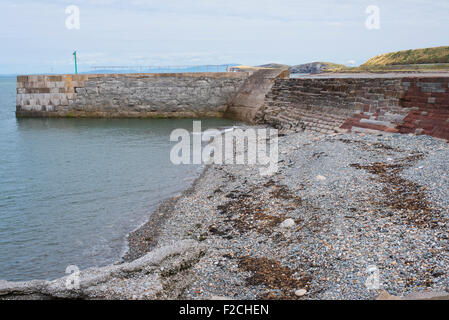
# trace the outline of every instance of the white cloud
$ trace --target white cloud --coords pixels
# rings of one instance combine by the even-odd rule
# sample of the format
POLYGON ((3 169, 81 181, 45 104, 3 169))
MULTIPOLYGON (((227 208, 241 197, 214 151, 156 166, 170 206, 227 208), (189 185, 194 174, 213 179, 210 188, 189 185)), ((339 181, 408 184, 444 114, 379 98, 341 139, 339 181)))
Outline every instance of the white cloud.
POLYGON ((440 0, 429 2, 424 0, 396 1, 378 0, 374 1, 381 9, 382 30, 368 33, 364 27, 366 5, 373 4, 372 0, 332 0, 314 1, 282 0, 275 1, 261 0, 175 0, 167 1, 145 0, 43 0, 38 2, 29 0, 2 0, 0 4, 0 37, 3 41, 0 57, 0 72, 11 72, 18 67, 24 70, 71 66, 72 50, 78 50, 80 69, 96 64, 145 65, 238 63, 249 64, 260 64, 270 62, 297 64, 311 61, 324 60, 345 63, 349 60, 363 61, 376 54, 396 50, 447 44, 449 2, 440 0), (64 8, 70 4, 79 5, 81 12, 81 30, 66 30, 64 8))

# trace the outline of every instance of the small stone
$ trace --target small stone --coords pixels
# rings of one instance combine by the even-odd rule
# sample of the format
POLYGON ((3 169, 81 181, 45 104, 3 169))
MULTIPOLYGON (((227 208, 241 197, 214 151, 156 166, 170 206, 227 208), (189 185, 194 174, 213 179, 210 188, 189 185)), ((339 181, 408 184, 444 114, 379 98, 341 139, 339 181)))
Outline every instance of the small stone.
POLYGON ((280 224, 281 229, 282 228, 290 228, 295 226, 295 221, 293 219, 290 218, 285 220, 280 224))
POLYGON ((321 175, 318 175, 316 178, 316 180, 321 181, 325 181, 326 179, 326 177, 321 175))
POLYGON ((415 128, 415 135, 422 135, 424 131, 425 130, 421 128, 417 128, 416 130, 415 128))
POLYGON ((296 296, 300 297, 304 296, 307 292, 307 290, 303 289, 298 289, 300 290, 296 290, 295 293, 296 296))

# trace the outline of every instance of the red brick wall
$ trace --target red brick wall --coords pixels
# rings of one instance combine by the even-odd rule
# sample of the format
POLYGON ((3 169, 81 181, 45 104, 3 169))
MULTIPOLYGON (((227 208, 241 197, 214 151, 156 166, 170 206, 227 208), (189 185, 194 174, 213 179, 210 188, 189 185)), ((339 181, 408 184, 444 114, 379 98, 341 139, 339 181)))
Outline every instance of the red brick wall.
POLYGON ((449 77, 442 77, 440 78, 406 78, 402 79, 402 84, 404 91, 402 98, 400 100, 400 105, 405 108, 410 109, 402 124, 398 125, 399 132, 404 133, 411 133, 431 135, 440 138, 449 139, 449 77))

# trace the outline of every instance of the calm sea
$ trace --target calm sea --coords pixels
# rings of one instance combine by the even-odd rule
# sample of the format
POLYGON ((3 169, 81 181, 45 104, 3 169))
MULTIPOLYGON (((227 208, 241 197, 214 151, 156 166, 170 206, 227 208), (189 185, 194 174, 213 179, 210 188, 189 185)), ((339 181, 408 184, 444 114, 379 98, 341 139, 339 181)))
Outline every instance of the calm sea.
MULTIPOLYGON (((76 265, 81 269, 92 266, 102 266, 118 260, 126 248, 126 235, 144 222, 160 201, 182 191, 197 177, 201 170, 199 166, 188 165, 176 166, 169 161, 170 148, 174 145, 169 140, 170 132, 177 127, 192 130, 192 119, 166 120, 116 119, 15 119, 16 78, 0 78, 0 279, 12 280, 51 279, 64 275, 67 265, 76 265)), ((203 129, 235 124, 224 119, 209 119, 202 122, 203 129)))

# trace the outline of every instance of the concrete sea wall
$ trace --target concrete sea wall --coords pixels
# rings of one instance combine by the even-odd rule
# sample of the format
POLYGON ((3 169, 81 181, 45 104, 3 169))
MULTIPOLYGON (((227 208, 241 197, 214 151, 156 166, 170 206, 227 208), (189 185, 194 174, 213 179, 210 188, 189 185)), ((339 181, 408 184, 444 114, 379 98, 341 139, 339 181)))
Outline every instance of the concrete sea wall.
POLYGON ((264 104, 267 93, 270 91, 276 79, 289 79, 290 75, 289 71, 276 69, 263 69, 253 73, 250 77, 248 77, 243 85, 232 100, 227 109, 225 115, 225 117, 237 120, 244 121, 251 123, 254 122, 255 115, 264 104))
POLYGON ((17 95, 16 112, 17 116, 56 117, 200 117, 218 117, 222 116, 230 102, 248 77, 249 73, 175 73, 171 74, 111 74, 79 75, 45 75, 17 76, 17 95))
POLYGON ((346 130, 364 132, 382 131, 431 135, 449 140, 449 76, 380 76, 376 78, 359 76, 348 77, 310 78, 290 79, 288 71, 273 69, 257 71, 251 74, 242 72, 212 73, 134 74, 68 75, 52 75, 18 76, 16 116, 33 117, 219 117, 225 117, 247 122, 267 124, 280 128, 299 130, 311 130, 326 133, 346 130))
POLYGON ((400 77, 396 78, 386 77, 384 78, 334 78, 312 79, 277 79, 269 92, 266 96, 264 105, 258 112, 256 116, 256 122, 269 124, 276 127, 299 130, 311 130, 326 133, 347 130, 362 132, 383 131, 404 133, 425 134, 449 140, 449 77, 400 77))

